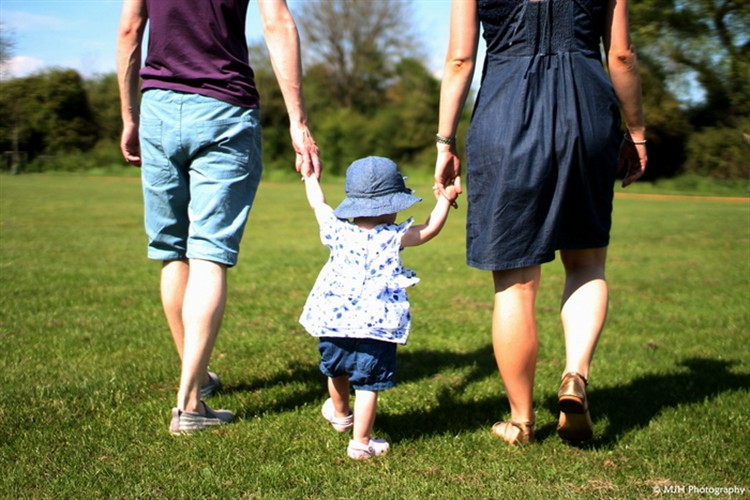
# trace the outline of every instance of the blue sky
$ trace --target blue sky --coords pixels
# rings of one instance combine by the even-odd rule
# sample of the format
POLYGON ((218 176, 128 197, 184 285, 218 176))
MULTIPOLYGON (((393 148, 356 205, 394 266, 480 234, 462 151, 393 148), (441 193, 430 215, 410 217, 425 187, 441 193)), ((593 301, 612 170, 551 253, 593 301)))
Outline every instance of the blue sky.
MULTIPOLYGON (((51 67, 74 68, 87 78, 115 70, 116 35, 122 0, 0 0, 0 21, 15 45, 12 51, 13 57, 3 73, 12 76, 24 76, 35 71, 51 67)), ((424 46, 422 52, 429 58, 425 62, 429 69, 439 76, 448 42, 449 26, 450 0, 411 0, 416 31, 424 46)), ((256 2, 251 1, 248 19, 247 39, 249 43, 262 39, 256 2)), ((302 0, 287 0, 293 11, 302 0)))

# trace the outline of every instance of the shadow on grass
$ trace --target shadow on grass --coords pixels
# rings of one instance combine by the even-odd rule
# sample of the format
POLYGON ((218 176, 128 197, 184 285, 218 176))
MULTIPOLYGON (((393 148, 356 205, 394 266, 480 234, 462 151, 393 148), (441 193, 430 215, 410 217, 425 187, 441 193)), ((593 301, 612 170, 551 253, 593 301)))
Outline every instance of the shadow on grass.
MULTIPOLYGON (((490 345, 465 354, 446 351, 402 351, 398 352, 397 383, 413 382, 440 376, 442 372, 453 369, 464 369, 468 366, 472 367, 468 375, 462 374, 459 382, 442 389, 439 395, 439 411, 432 418, 444 419, 445 429, 456 428, 451 422, 456 422, 455 413, 451 407, 464 404, 453 398, 470 384, 493 375, 497 377, 497 371, 490 345)), ((221 390, 221 394, 249 394, 265 390, 276 390, 285 386, 294 386, 294 390, 274 396, 271 402, 260 402, 256 405, 247 405, 235 413, 239 417, 244 418, 268 412, 279 412, 288 411, 304 405, 319 402, 327 397, 326 380, 316 364, 291 363, 286 369, 270 377, 259 379, 245 383, 226 385, 221 390)), ((485 411, 474 411, 481 416, 497 415, 500 410, 507 413, 507 405, 504 398, 494 398, 485 402, 485 411)), ((387 421, 389 417, 381 412, 377 415, 379 424, 387 421)), ((461 429, 475 428, 480 424, 476 422, 470 426, 464 419, 461 429)), ((459 408, 455 410, 463 414, 464 410, 459 408)), ((421 429, 418 425, 415 431, 421 429)))
MULTIPOLYGON (((414 407, 412 411, 396 414, 378 412, 377 425, 388 433, 394 442, 438 434, 454 434, 488 427, 500 417, 510 412, 498 375, 490 345, 465 353, 426 350, 399 352, 399 382, 404 383, 432 379, 441 385, 437 397, 437 404, 429 408, 414 407), (466 401, 461 398, 466 386, 489 377, 497 377, 498 389, 496 395, 466 401), (462 375, 453 377, 445 372, 459 368, 462 375)), ((627 384, 608 388, 591 387, 588 393, 594 421, 606 419, 608 423, 603 433, 598 433, 592 441, 574 446, 585 448, 598 448, 611 446, 629 431, 645 427, 664 410, 686 404, 699 403, 728 391, 747 390, 750 385, 750 374, 733 374, 728 369, 738 362, 701 358, 689 358, 678 365, 688 369, 677 373, 645 375, 634 379, 627 384)), ((238 412, 238 416, 245 417, 267 412, 284 412, 308 404, 319 402, 326 396, 325 381, 316 364, 291 364, 288 369, 272 377, 224 388, 224 393, 239 392, 249 393, 286 386, 294 388, 273 398, 271 402, 245 407, 238 412)), ((557 386, 543 400, 542 406, 553 414, 557 414, 557 386)), ((555 422, 537 429, 537 441, 556 437, 555 422)))
POLYGON ((287 368, 271 377, 259 379, 250 382, 223 386, 222 394, 250 394, 265 390, 281 392, 273 397, 269 403, 261 400, 258 404, 248 405, 236 412, 236 417, 245 418, 269 412, 274 413, 293 410, 300 406, 320 400, 326 390, 325 379, 316 364, 291 363, 287 368), (291 390, 283 390, 287 385, 291 390))
POLYGON ((398 356, 397 379, 399 383, 412 382, 428 378, 439 377, 442 372, 454 369, 466 370, 467 366, 471 368, 467 375, 462 375, 461 383, 456 388, 463 388, 476 381, 490 376, 497 375, 497 371, 492 346, 489 344, 476 350, 464 353, 458 353, 450 351, 420 350, 413 351, 409 350, 400 350, 398 356))
POLYGON ((478 349, 464 353, 424 350, 399 353, 399 382, 408 383, 431 379, 441 385, 437 397, 437 404, 429 409, 415 408, 411 411, 397 415, 389 414, 378 414, 377 425, 387 431, 392 440, 396 442, 405 439, 413 439, 436 434, 452 434, 484 428, 488 429, 499 417, 509 412, 509 407, 503 391, 494 358, 492 346, 488 344, 478 349), (492 378, 498 386, 493 395, 468 401, 460 396, 469 385, 492 378), (461 370, 461 375, 453 377, 449 374, 450 370, 461 370))
MULTIPOLYGON (((708 399, 714 398, 725 392, 739 390, 747 390, 750 386, 750 375, 731 373, 728 368, 738 363, 737 361, 700 358, 690 358, 680 362, 679 365, 689 370, 676 373, 646 375, 636 378, 626 385, 590 390, 588 396, 594 422, 605 417, 609 422, 604 432, 596 436, 594 440, 578 445, 583 448, 594 448, 607 447, 617 442, 627 432, 645 427, 664 410, 686 404, 701 403, 708 399)), ((557 395, 552 395, 546 399, 545 406, 553 412, 557 412, 557 395)), ((541 434, 554 434, 555 430, 552 425, 541 434)))
MULTIPOLYGON (((628 384, 609 388, 591 389, 589 395, 594 420, 607 418, 608 424, 605 431, 586 443, 572 445, 584 448, 598 448, 612 446, 627 432, 645 427, 664 410, 686 404, 701 403, 728 391, 747 390, 750 385, 750 374, 733 374, 728 369, 738 362, 700 358, 690 358, 679 363, 688 371, 675 373, 646 375, 634 379, 628 384)), ((466 354, 423 352, 413 353, 409 360, 416 368, 407 378, 411 380, 433 376, 446 368, 471 365, 475 368, 460 383, 443 388, 438 396, 438 405, 427 410, 417 408, 405 414, 378 416, 378 425, 388 430, 393 440, 412 439, 434 434, 456 433, 489 427, 500 416, 510 412, 506 398, 498 392, 498 397, 488 397, 466 402, 457 398, 463 388, 475 380, 497 375, 491 347, 466 354)), ((556 422, 537 429, 537 441, 556 437, 556 422)), ((553 415, 557 414, 557 386, 544 400, 543 404, 553 415)))

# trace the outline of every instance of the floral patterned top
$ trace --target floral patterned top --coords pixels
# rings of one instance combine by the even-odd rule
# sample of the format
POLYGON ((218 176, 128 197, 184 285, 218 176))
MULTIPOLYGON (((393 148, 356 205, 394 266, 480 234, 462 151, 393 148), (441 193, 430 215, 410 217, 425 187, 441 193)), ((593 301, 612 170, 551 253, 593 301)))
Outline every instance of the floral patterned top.
POLYGON ((400 261, 401 238, 413 222, 412 218, 400 224, 382 224, 370 230, 363 229, 350 222, 339 219, 330 211, 321 220, 320 235, 322 243, 330 249, 330 256, 320 273, 305 304, 300 322, 313 337, 367 338, 406 345, 411 323, 410 308, 405 288, 415 285, 419 280, 413 271, 404 267, 400 261))

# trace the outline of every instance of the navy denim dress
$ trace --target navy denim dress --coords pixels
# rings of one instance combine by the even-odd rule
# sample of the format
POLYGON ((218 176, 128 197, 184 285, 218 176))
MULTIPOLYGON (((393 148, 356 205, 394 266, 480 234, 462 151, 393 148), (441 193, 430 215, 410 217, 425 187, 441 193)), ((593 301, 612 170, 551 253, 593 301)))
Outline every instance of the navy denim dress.
POLYGON ((478 0, 479 15, 487 48, 481 83, 467 139, 467 181, 468 185, 467 258, 469 265, 483 270, 502 270, 539 264, 553 260, 556 250, 594 248, 608 246, 618 149, 621 137, 619 103, 603 66, 600 41, 605 24, 606 0, 478 0))

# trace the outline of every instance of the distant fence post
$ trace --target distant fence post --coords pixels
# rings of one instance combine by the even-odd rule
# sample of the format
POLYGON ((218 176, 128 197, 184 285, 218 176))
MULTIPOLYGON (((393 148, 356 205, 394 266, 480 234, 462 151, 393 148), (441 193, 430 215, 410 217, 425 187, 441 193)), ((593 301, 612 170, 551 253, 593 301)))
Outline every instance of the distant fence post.
POLYGON ((4 159, 5 169, 10 171, 13 175, 17 175, 22 171, 26 164, 28 159, 28 155, 26 151, 5 151, 3 154, 4 159))

